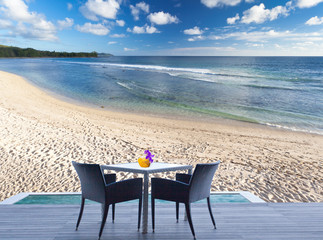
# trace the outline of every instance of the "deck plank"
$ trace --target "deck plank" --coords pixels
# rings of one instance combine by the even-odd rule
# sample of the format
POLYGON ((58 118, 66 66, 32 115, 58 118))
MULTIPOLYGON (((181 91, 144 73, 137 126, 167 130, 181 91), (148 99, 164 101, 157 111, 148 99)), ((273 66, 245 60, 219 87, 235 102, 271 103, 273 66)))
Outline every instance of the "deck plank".
MULTIPOLYGON (((197 239, 215 239, 219 240, 238 239, 261 240, 274 239, 323 239, 323 203, 272 203, 242 204, 237 203, 233 204, 212 204, 215 219, 217 224, 217 229, 213 229, 206 204, 192 204, 192 211, 193 223, 195 228, 197 239)), ((97 239, 100 225, 101 210, 99 205, 86 205, 81 223, 78 231, 74 231, 79 209, 79 205, 0 205, 0 240, 27 239, 57 240, 74 239, 83 240, 97 239)), ((193 239, 190 230, 188 222, 183 220, 184 207, 180 208, 181 220, 176 224, 174 204, 156 204, 156 228, 154 234, 151 229, 151 216, 149 220, 149 227, 147 235, 137 231, 137 204, 118 204, 116 210, 116 220, 113 225, 109 216, 101 239, 142 239, 163 240, 169 239, 184 240, 193 239)))

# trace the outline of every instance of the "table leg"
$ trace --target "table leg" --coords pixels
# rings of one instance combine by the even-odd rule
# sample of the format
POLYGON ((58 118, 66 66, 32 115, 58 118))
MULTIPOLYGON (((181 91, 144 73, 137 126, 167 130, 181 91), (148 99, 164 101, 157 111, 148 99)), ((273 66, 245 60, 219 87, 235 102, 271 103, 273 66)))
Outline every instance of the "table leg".
POLYGON ((149 177, 148 173, 145 173, 144 176, 144 188, 143 205, 143 210, 142 223, 143 221, 142 229, 142 233, 147 233, 148 231, 148 193, 149 181, 149 177))

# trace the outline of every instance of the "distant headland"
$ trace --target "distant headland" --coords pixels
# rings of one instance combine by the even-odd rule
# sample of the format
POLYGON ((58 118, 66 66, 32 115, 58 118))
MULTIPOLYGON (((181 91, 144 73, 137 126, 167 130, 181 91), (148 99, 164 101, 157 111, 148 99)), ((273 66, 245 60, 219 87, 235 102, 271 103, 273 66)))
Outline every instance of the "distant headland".
POLYGON ((110 54, 102 53, 98 54, 98 53, 94 51, 92 52, 66 52, 46 51, 42 51, 31 48, 22 48, 10 46, 0 45, 0 58, 34 58, 49 57, 54 58, 75 57, 98 57, 102 56, 106 57, 109 56, 113 56, 110 54))

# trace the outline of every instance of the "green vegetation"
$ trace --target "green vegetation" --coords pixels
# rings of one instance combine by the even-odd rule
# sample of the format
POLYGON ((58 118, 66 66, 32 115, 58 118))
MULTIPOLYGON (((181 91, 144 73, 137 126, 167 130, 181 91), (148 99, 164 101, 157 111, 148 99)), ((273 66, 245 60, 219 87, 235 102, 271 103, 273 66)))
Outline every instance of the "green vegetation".
POLYGON ((12 47, 1 45, 0 46, 0 57, 2 58, 6 58, 25 57, 29 58, 50 57, 54 57, 52 58, 61 57, 98 57, 98 53, 94 51, 90 53, 84 52, 66 52, 46 51, 42 51, 36 50, 32 48, 24 48, 12 47))

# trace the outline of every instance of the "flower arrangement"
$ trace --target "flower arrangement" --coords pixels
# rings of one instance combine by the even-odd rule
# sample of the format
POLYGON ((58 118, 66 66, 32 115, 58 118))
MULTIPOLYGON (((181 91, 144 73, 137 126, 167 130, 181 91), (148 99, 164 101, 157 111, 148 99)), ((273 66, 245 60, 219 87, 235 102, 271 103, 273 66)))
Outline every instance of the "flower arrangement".
POLYGON ((152 158, 154 157, 149 150, 145 150, 146 157, 142 158, 144 157, 140 157, 138 160, 139 165, 142 167, 149 167, 152 162, 153 164, 153 160, 152 158))

